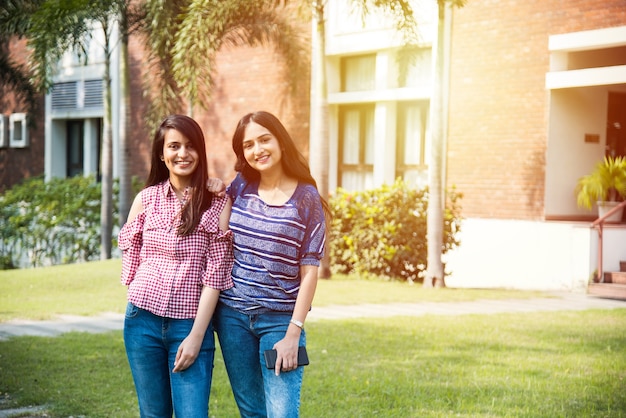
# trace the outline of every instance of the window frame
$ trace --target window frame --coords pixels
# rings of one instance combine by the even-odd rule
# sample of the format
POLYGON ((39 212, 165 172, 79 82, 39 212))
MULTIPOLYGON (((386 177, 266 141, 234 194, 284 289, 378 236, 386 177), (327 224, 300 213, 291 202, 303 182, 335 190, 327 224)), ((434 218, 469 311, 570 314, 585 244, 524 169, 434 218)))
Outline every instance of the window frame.
MULTIPOLYGON (((366 163, 366 147, 367 143, 366 139, 367 131, 368 113, 373 119, 375 110, 375 106, 372 102, 367 104, 356 104, 341 106, 339 109, 339 145, 337 174, 338 173, 337 183, 339 187, 346 187, 343 183, 343 175, 348 172, 353 172, 360 176, 366 173, 373 174, 374 168, 374 162, 370 163, 366 163), (344 136, 346 123, 345 118, 348 111, 359 111, 359 154, 357 163, 344 163, 345 147, 345 140, 344 136)), ((372 119, 369 123, 375 123, 372 119)))
POLYGON ((397 142, 396 151, 396 178, 399 177, 406 180, 406 173, 410 171, 427 171, 428 167, 426 154, 427 148, 427 136, 429 117, 429 101, 425 100, 422 101, 399 102, 397 106, 396 131, 397 142), (407 118, 408 109, 412 107, 418 107, 421 120, 420 127, 419 161, 416 163, 407 164, 405 152, 407 138, 405 126, 405 122, 407 118))

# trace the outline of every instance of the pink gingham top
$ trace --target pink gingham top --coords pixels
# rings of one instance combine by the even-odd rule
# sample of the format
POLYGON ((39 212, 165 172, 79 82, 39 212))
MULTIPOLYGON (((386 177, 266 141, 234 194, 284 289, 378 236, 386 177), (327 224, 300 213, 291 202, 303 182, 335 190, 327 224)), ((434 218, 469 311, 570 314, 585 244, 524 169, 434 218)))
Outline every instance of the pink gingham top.
POLYGON ((214 197, 210 208, 204 212, 196 229, 192 234, 182 237, 177 235, 177 228, 180 222, 181 203, 172 189, 168 180, 159 184, 145 188, 141 193, 143 209, 133 221, 127 223, 121 228, 118 238, 118 244, 122 252, 122 267, 121 282, 128 287, 128 301, 137 306, 159 316, 178 319, 186 319, 195 318, 203 285, 224 291, 233 286, 231 274, 233 264, 232 233, 229 229, 225 232, 219 229, 219 217, 227 201, 227 197, 214 197))

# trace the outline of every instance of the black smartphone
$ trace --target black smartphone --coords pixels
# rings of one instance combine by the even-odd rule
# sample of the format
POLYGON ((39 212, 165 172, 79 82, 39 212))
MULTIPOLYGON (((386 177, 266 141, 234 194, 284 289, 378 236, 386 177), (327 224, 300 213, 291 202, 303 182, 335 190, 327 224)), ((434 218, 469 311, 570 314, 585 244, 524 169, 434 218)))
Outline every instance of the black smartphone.
MULTIPOLYGON (((264 351, 265 362, 268 369, 274 369, 276 362, 277 354, 276 350, 272 349, 264 351)), ((298 366, 304 366, 309 364, 308 354, 305 346, 300 346, 298 350, 298 366)))

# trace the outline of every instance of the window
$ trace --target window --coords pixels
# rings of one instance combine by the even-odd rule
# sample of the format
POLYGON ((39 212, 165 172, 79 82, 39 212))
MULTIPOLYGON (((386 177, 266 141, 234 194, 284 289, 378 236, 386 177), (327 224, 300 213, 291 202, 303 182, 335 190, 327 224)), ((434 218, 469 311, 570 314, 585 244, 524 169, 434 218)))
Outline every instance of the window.
POLYGON ((618 92, 608 92, 608 105, 606 129, 606 143, 605 154, 612 157, 621 156, 626 156, 626 93, 618 92))
POLYGON ((412 61, 408 63, 404 73, 401 66, 400 71, 401 76, 400 81, 400 87, 418 87, 431 85, 432 81, 432 51, 430 48, 414 49, 412 56, 412 61))
POLYGON ((69 110, 73 110, 77 108, 77 98, 78 94, 77 87, 77 82, 66 82, 62 83, 58 83, 54 84, 50 92, 51 100, 51 107, 53 111, 69 110))
POLYGON ((343 57, 341 61, 341 91, 345 92, 356 91, 363 91, 374 90, 375 86, 375 79, 376 59, 375 55, 367 55, 365 56, 355 56, 343 57))
POLYGON ((100 109, 103 108, 103 79, 97 79, 95 80, 85 80, 83 84, 82 95, 82 106, 86 108, 96 108, 100 109))
POLYGON ((340 109, 340 134, 339 139, 340 143, 339 168, 339 186, 350 191, 364 190, 373 187, 374 140, 374 105, 357 105, 355 106, 345 106, 340 109))
POLYGON ((428 145, 426 140, 428 128, 428 102, 408 102, 398 104, 397 137, 398 137, 396 173, 396 177, 400 177, 411 184, 421 187, 427 183, 427 167, 428 145))
POLYGON ((51 107, 53 112, 60 111, 76 110, 85 108, 96 109, 103 109, 103 79, 95 79, 93 80, 83 80, 59 83, 54 84, 50 93, 51 101, 51 107))
POLYGON ((72 177, 78 175, 83 175, 84 171, 84 148, 83 144, 84 140, 83 129, 84 122, 81 120, 77 121, 75 120, 67 121, 67 138, 66 142, 67 146, 67 168, 66 177, 72 177))
POLYGON ((1 114, 0 115, 0 148, 4 148, 8 146, 9 144, 9 120, 8 116, 1 114))
POLYGON ((10 115, 9 121, 10 127, 10 137, 9 142, 11 147, 16 148, 24 148, 29 145, 26 115, 25 113, 15 113, 10 115))

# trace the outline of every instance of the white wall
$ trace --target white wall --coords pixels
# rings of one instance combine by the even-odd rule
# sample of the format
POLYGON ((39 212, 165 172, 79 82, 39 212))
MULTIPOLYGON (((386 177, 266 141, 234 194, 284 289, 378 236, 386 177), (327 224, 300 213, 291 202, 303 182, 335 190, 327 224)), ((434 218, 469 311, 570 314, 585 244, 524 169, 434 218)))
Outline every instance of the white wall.
MULTIPOLYGON (((620 261, 626 261, 626 230, 622 227, 609 227, 603 227, 603 271, 611 271, 615 272, 620 270, 620 261)), ((593 235, 594 241, 594 247, 597 253, 597 239, 598 235, 595 231, 593 235)), ((596 254, 593 254, 594 266, 593 264, 594 271, 597 267, 597 258, 596 254)))
MULTIPOLYGON (((597 233, 589 228, 589 223, 544 222, 480 219, 467 219, 463 221, 460 237, 461 246, 446 255, 446 271, 451 274, 445 279, 448 287, 502 288, 583 291, 596 267, 597 251, 597 233)), ((622 246, 622 259, 626 259, 626 246, 622 246)), ((622 240, 626 239, 626 231, 622 231, 622 240)))
MULTIPOLYGON (((367 52, 401 46, 403 42, 402 35, 395 31, 392 19, 370 5, 369 14, 362 18, 359 7, 355 7, 353 0, 329 0, 326 7, 326 16, 327 20, 326 31, 327 40, 326 55, 336 55, 367 52)), ((436 31, 437 13, 436 2, 431 0, 413 0, 411 2, 418 25, 419 41, 421 45, 431 45, 436 31)))
POLYGON ((589 211, 583 208, 578 208, 576 201, 575 188, 579 178, 591 172, 596 164, 603 159, 606 140, 606 126, 608 93, 605 87, 586 88, 555 90, 551 92, 546 168, 545 211, 546 216, 555 215, 591 215, 589 211), (585 143, 585 134, 599 135, 599 143, 585 143))
POLYGON ((597 207, 591 211, 577 206, 575 188, 579 178, 590 173, 604 157, 606 142, 606 129, 608 98, 609 91, 626 91, 626 86, 607 86, 552 90, 550 94, 550 107, 546 161, 545 216, 597 215, 597 207), (599 135, 598 143, 585 143, 585 134, 599 135))
POLYGON ((547 217, 592 215, 597 213, 597 207, 592 211, 577 206, 575 190, 578 179, 592 171, 595 165, 603 159, 605 151, 608 96, 609 92, 626 91, 626 67, 620 57, 626 44, 626 26, 616 27, 554 35, 549 37, 548 48, 550 52, 550 70, 546 75, 546 88, 549 94, 548 119, 548 135, 546 159, 546 179, 544 212, 547 217), (585 134, 597 135, 599 140, 595 143, 585 142, 585 134))
POLYGON ((67 150, 66 145, 66 127, 65 123, 60 123, 54 120, 49 117, 49 104, 50 100, 48 94, 46 101, 45 148, 45 177, 47 181, 54 177, 64 178, 66 175, 67 164, 66 157, 67 150))

